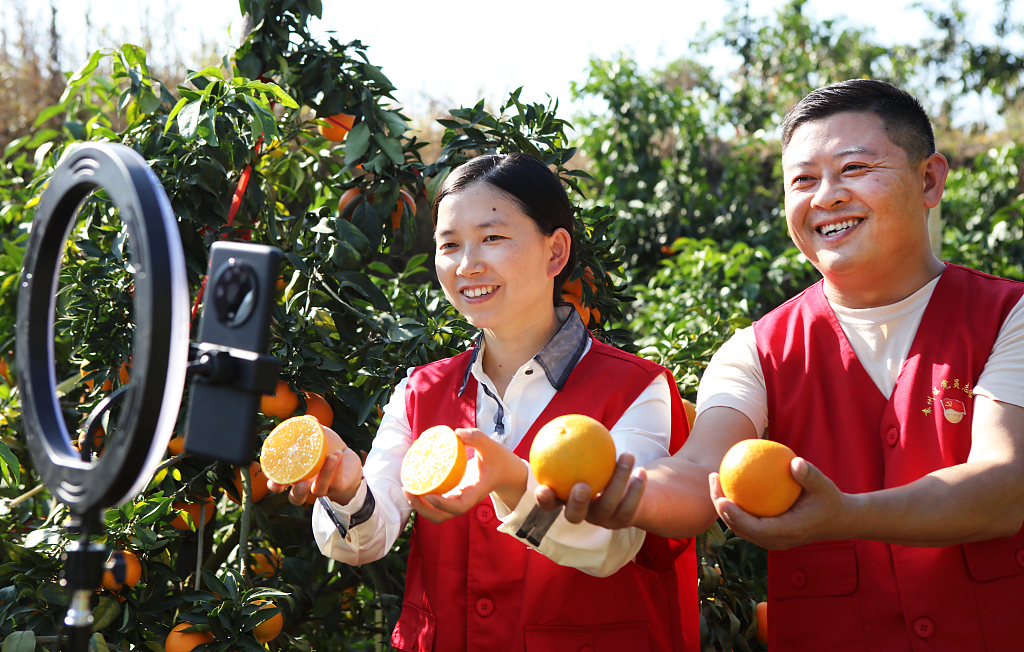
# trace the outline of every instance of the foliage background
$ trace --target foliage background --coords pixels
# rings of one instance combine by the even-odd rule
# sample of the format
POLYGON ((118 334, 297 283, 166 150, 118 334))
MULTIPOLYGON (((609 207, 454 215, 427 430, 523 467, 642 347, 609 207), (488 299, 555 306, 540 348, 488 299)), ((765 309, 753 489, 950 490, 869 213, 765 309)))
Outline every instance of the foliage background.
MULTIPOLYGON (((930 99, 939 145, 953 163, 942 207, 942 258, 1003 276, 1024 279, 1021 83, 1024 54, 966 39, 967 12, 957 3, 926 10, 941 38, 892 48, 881 48, 868 30, 844 21, 810 21, 803 0, 792 0, 769 18, 753 18, 736 2, 722 30, 704 32, 689 54, 660 69, 642 71, 627 53, 593 62, 572 93, 590 109, 566 121, 556 103, 525 104, 516 92, 498 106, 476 105, 445 110, 430 142, 419 140, 393 96, 394 89, 361 43, 320 42, 309 33, 306 21, 324 10, 318 1, 242 0, 257 26, 234 52, 151 66, 149 48, 130 45, 97 52, 71 76, 62 75, 55 34, 28 25, 0 51, 0 357, 11 369, 17 280, 33 208, 61 154, 81 140, 123 142, 152 162, 178 216, 193 299, 202 285, 208 247, 219 238, 248 239, 281 247, 288 255, 275 320, 273 352, 285 360, 283 378, 295 389, 323 394, 334 411, 334 428, 359 451, 368 449, 382 404, 407 367, 452 354, 473 334, 443 300, 430 269, 429 199, 448 169, 484 151, 530 151, 543 157, 565 180, 577 210, 583 257, 576 275, 591 267, 598 284, 583 297, 603 315, 592 327, 598 336, 671 367, 685 396, 693 400, 702 370, 722 341, 817 278, 785 233, 774 126, 793 102, 816 85, 865 75, 891 80, 930 99), (1002 125, 965 122, 955 98, 979 93, 999 106, 1002 125), (316 132, 316 117, 342 112, 356 116, 356 125, 344 143, 329 143, 316 132), (713 46, 725 46, 742 62, 735 70, 712 70, 698 62, 713 46), (391 216, 403 188, 415 197, 416 209, 391 216), (237 212, 229 221, 231 200, 243 178, 248 181, 237 212), (338 198, 351 187, 363 194, 339 213, 338 198)), ((384 649, 400 605, 406 540, 382 561, 353 568, 322 557, 309 537, 309 512, 275 496, 236 505, 232 468, 170 453, 144 494, 106 516, 108 546, 138 551, 144 578, 135 588, 97 595, 97 647, 145 646, 159 652, 172 623, 185 619, 218 632, 217 649, 258 647, 251 630, 261 619, 245 607, 259 595, 272 596, 285 617, 285 633, 269 644, 274 649, 384 649), (215 498, 215 519, 195 530, 174 529, 175 503, 207 496, 215 498), (254 556, 275 553, 282 560, 267 576, 253 573, 254 556)), ((68 246, 59 297, 57 369, 66 422, 75 433, 130 355, 132 295, 130 255, 116 210, 99 193, 82 206, 68 246)), ((50 643, 68 602, 59 580, 66 510, 42 488, 28 458, 20 426, 18 390, 11 372, 0 383, 0 632, 4 652, 24 652, 50 643)), ((706 649, 756 649, 753 604, 765 598, 765 553, 715 526, 700 538, 702 640, 706 649)), ((261 438, 276 421, 262 420, 261 438)), ((1003 31, 1021 30, 1003 19, 1003 31)))

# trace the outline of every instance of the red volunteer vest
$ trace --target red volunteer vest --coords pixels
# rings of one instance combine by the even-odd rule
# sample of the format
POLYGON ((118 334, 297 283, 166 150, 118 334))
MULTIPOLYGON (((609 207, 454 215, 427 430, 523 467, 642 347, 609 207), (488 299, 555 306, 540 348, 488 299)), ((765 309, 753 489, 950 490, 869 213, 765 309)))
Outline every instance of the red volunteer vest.
MULTIPOLYGON (((668 540, 648 534, 635 560, 605 579, 558 565, 516 539, 495 530, 500 525, 489 497, 466 514, 438 525, 417 517, 413 530, 402 614, 391 639, 394 647, 408 652, 477 651, 542 651, 589 650, 596 652, 699 650, 695 544, 693 540, 668 540)), ((680 447, 689 432, 673 379, 663 367, 595 341, 515 450, 525 460, 537 430, 555 416, 574 413, 590 415, 610 428, 658 374, 667 374, 673 392, 672 453, 680 447)), ((477 382, 472 377, 461 397, 459 391, 471 352, 415 369, 406 389, 406 406, 414 434, 438 424, 460 427, 476 427, 477 382)))
MULTIPOLYGON (((818 467, 846 493, 868 492, 907 484, 934 470, 966 462, 970 449, 975 387, 1005 318, 1024 293, 1024 285, 957 266, 947 265, 932 295, 890 399, 886 400, 856 357, 818 283, 753 325, 768 396, 769 438, 788 445, 818 467)), ((794 650, 923 651, 1024 650, 1018 624, 1024 612, 1024 529, 1015 536, 942 548, 907 547, 860 540, 824 542, 769 554, 770 649, 774 652, 794 650)))

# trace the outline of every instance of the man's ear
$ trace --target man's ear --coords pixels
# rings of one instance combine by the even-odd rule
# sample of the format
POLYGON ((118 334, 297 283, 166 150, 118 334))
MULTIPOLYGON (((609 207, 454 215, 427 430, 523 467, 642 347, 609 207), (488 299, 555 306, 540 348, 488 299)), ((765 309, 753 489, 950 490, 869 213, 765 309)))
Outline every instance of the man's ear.
POLYGON ((945 183, 949 170, 949 165, 946 159, 940 153, 933 153, 922 162, 924 200, 926 206, 930 209, 938 205, 944 190, 945 183))
POLYGON ((571 244, 571 238, 567 231, 563 228, 558 228, 548 237, 551 254, 549 261, 548 275, 553 278, 559 274, 568 262, 570 254, 571 244))

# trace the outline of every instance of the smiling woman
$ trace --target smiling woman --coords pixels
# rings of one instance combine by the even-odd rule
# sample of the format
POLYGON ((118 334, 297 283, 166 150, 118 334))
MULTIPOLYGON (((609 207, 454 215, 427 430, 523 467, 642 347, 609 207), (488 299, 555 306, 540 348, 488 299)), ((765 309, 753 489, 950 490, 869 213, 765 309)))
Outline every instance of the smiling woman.
POLYGON ((675 383, 665 368, 593 340, 575 309, 562 303, 560 288, 575 266, 574 211, 558 178, 539 159, 521 154, 479 156, 451 172, 434 200, 435 266, 447 299, 481 333, 472 349, 454 357, 411 369, 390 399, 364 467, 342 455, 331 456, 315 479, 294 485, 289 498, 295 504, 311 495, 327 497, 315 506, 312 529, 323 554, 353 565, 377 560, 391 549, 414 509, 417 513, 407 571, 405 602, 391 641, 398 650, 492 649, 495 640, 507 641, 510 650, 540 649, 608 645, 616 649, 647 649, 698 649, 695 562, 693 540, 667 541, 633 528, 611 531, 558 518, 546 533, 531 539, 540 555, 532 554, 521 531, 535 508, 538 484, 526 460, 538 430, 557 416, 580 414, 596 419, 609 430, 617 452, 642 464, 673 453, 689 432, 675 383), (442 496, 404 490, 400 479, 403 457, 420 435, 438 425, 449 426, 471 451, 463 481, 442 496), (651 583, 652 570, 662 579, 651 583))

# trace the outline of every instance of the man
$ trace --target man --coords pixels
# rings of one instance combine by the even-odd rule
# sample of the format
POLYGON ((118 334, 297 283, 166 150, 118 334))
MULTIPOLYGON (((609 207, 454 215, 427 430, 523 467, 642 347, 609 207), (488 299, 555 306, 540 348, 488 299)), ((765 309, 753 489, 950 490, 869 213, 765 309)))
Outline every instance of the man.
MULTIPOLYGON (((851 80, 816 90, 795 106, 783 121, 782 158, 787 222, 792 239, 824 279, 732 338, 716 355, 701 381, 696 427, 680 453, 630 473, 628 459, 597 502, 578 484, 566 509, 570 521, 586 520, 610 527, 636 526, 663 536, 684 537, 700 533, 719 517, 738 535, 769 549, 770 650, 786 650, 1019 650, 1023 644, 1017 631, 1024 600, 1024 285, 940 262, 931 252, 926 216, 942 195, 949 164, 935 150, 931 125, 917 100, 891 85, 873 80, 851 80), (804 491, 790 511, 773 518, 755 518, 724 497, 716 472, 726 451, 738 441, 761 436, 785 443, 798 453, 790 469, 804 491)), ((541 486, 536 496, 543 506, 554 504, 550 490, 541 486)))

